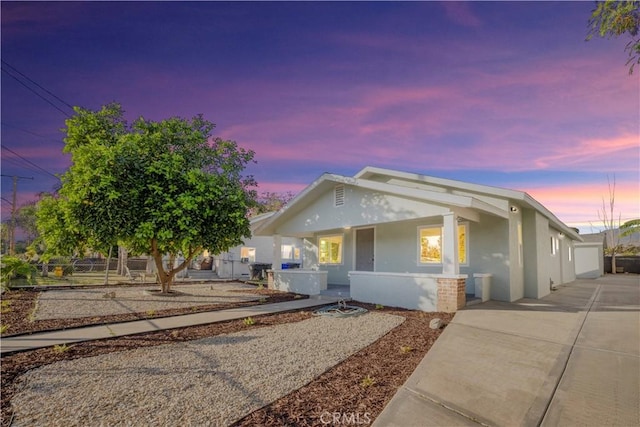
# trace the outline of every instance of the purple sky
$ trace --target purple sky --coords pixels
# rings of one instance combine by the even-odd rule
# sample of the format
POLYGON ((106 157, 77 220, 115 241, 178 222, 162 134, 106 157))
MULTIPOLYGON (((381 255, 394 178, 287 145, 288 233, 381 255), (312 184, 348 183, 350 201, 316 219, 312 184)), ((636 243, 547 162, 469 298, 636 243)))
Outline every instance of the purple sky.
MULTIPOLYGON (((164 3, 146 2, 2 2, 2 67, 55 104, 59 111, 2 71, 2 174, 36 178, 18 181, 19 203, 32 200, 39 191, 53 191, 58 180, 50 174, 63 173, 70 161, 61 152, 66 105, 22 78, 16 69, 68 104, 94 109, 113 101, 121 103, 130 119, 204 116, 218 125, 214 133, 255 151, 257 164, 250 167, 262 191, 298 192, 324 172, 350 175, 369 165, 527 191, 565 222, 588 233, 601 225, 597 215, 607 194, 607 177, 616 179, 616 210, 624 220, 639 216, 639 70, 629 76, 624 48, 627 38, 585 40, 592 2, 527 3, 509 2, 442 3, 436 2, 275 3, 223 2, 164 3)), ((2 198, 11 201, 11 178, 2 177, 2 198)), ((11 204, 2 200, 2 216, 6 219, 11 204)))

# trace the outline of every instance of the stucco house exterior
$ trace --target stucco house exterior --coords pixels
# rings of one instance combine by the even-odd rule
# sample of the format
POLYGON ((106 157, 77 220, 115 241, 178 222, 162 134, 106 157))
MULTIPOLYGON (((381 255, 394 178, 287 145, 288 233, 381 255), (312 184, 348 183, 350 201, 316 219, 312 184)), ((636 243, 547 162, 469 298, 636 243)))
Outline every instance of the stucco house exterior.
POLYGON ((274 249, 285 239, 300 239, 302 269, 289 271, 276 268, 281 264, 281 250, 274 250, 271 284, 275 288, 317 295, 331 285, 347 285, 352 298, 361 301, 428 311, 453 311, 465 305, 465 294, 479 294, 485 299, 513 301, 526 297, 540 298, 550 293, 551 286, 575 280, 574 243, 582 241, 576 231, 564 224, 550 211, 524 192, 367 166, 352 177, 325 173, 294 198, 286 207, 262 221, 254 231, 254 236, 272 237, 274 249))
MULTIPOLYGON (((271 217, 274 215, 274 211, 251 218, 250 225, 252 233, 252 237, 244 240, 243 244, 232 248, 227 252, 225 252, 215 257, 214 264, 218 277, 223 278, 250 278, 250 266, 255 264, 262 265, 268 264, 273 266, 274 258, 274 240, 273 236, 259 236, 255 235, 255 230, 271 217)), ((278 262, 279 268, 284 264, 302 265, 302 239, 294 237, 284 237, 279 239, 280 252, 278 262)))

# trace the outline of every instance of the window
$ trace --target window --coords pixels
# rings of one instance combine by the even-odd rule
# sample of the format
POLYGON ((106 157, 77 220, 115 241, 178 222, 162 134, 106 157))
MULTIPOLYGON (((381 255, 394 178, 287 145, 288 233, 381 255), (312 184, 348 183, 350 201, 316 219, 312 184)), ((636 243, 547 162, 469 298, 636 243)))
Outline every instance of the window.
POLYGON ((343 240, 343 235, 335 235, 333 236, 324 236, 319 238, 319 264, 342 264, 343 240))
MULTIPOLYGON (((442 261, 441 255, 442 247, 442 227, 419 227, 419 262, 423 264, 440 264, 442 261)), ((458 251, 459 263, 463 264, 467 264, 467 224, 458 225, 458 251)))
POLYGON ((293 245, 282 245, 281 248, 281 255, 283 260, 298 260, 301 258, 300 253, 300 248, 297 247, 293 245))
POLYGON ((551 237, 551 242, 550 240, 551 246, 551 255, 556 255, 558 251, 559 247, 559 241, 556 237, 552 236, 551 237))
POLYGON ((256 259, 256 250, 255 248, 245 247, 241 247, 241 251, 240 255, 241 257, 241 261, 253 263, 256 259))
POLYGON ((293 259, 293 246, 291 245, 282 245, 281 249, 281 253, 282 259, 284 259, 288 260, 293 259))
POLYGON ((519 265, 522 266, 523 264, 523 239, 522 224, 519 220, 517 225, 518 243, 518 253, 519 265))

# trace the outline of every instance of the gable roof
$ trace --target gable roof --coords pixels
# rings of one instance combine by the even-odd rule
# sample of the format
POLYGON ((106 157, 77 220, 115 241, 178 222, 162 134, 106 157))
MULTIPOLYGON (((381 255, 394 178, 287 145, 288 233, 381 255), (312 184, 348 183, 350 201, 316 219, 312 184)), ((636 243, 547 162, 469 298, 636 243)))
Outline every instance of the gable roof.
POLYGON ((328 173, 322 175, 302 191, 283 208, 258 226, 256 232, 260 234, 273 234, 277 225, 301 210, 321 194, 334 188, 336 184, 344 184, 424 202, 455 207, 471 215, 473 211, 480 212, 508 219, 509 211, 483 200, 477 196, 486 196, 491 198, 512 200, 536 210, 546 217, 554 227, 576 240, 582 240, 575 231, 563 223, 541 204, 524 192, 411 173, 397 171, 368 166, 363 169, 352 177, 328 173))
POLYGON ((432 185, 451 188, 454 194, 461 190, 501 198, 508 199, 535 210, 548 219, 553 227, 570 236, 575 240, 582 241, 580 235, 572 228, 565 224, 543 205, 527 193, 522 191, 490 186, 449 179, 435 177, 412 173, 398 171, 375 167, 367 166, 360 171, 354 176, 357 178, 364 178, 385 177, 392 181, 395 179, 403 180, 414 185, 432 185))

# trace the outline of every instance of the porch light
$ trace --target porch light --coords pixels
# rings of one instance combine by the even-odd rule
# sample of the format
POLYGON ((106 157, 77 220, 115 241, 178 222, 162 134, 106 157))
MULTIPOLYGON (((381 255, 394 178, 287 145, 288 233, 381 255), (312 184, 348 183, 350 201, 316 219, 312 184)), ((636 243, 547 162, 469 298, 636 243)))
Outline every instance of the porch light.
POLYGON ((510 212, 515 213, 519 212, 518 211, 518 208, 515 206, 510 206, 510 212))

